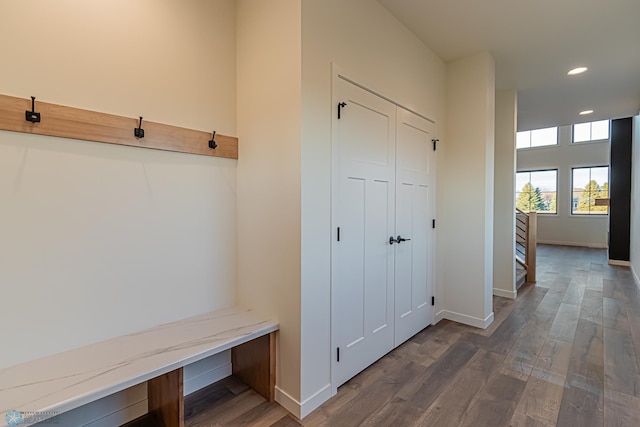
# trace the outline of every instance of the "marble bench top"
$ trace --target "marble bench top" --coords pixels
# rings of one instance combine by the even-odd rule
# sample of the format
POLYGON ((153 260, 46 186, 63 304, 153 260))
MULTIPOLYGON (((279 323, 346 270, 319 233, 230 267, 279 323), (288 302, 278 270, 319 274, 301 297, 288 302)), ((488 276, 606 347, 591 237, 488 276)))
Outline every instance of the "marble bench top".
MULTIPOLYGON (((60 414, 148 380, 277 330, 278 324, 244 308, 232 307, 188 318, 20 364, 0 370, 0 427, 9 426, 5 415, 11 410, 30 412, 60 414)), ((23 422, 20 426, 29 425, 23 422)))

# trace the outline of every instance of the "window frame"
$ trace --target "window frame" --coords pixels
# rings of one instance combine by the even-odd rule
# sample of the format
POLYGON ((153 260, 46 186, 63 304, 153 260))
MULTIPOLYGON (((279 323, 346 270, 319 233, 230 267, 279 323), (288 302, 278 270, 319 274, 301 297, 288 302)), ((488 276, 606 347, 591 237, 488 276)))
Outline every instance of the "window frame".
POLYGON ((571 125, 571 144, 574 145, 595 143, 608 142, 611 136, 611 120, 598 120, 589 122, 577 123, 571 125), (587 140, 583 141, 575 141, 575 126, 580 125, 589 124, 589 134, 591 138, 593 133, 593 123, 601 122, 606 121, 608 122, 608 129, 607 138, 603 139, 592 139, 587 140))
MULTIPOLYGON (((545 168, 547 169, 542 169, 522 170, 516 171, 516 181, 517 179, 517 173, 527 173, 544 172, 555 171, 556 175, 555 184, 556 208, 555 212, 549 211, 535 211, 538 215, 553 216, 558 216, 558 205, 557 207, 558 202, 559 184, 558 185, 559 168, 545 168)), ((517 203, 517 196, 523 192, 516 189, 514 196, 514 204, 517 203)), ((535 148, 542 148, 540 147, 532 147, 535 148)), ((529 184, 532 182, 529 180, 529 184)))
MULTIPOLYGON (((608 205, 606 211, 594 211, 597 212, 592 214, 590 210, 589 213, 574 213, 573 204, 574 182, 574 170, 579 169, 607 168, 608 174, 608 179, 607 184, 610 184, 611 175, 611 169, 610 165, 595 165, 591 166, 571 166, 570 183, 570 217, 578 218, 601 217, 608 217, 609 213, 609 207, 608 205)), ((591 170, 589 173, 589 183, 591 180, 591 170)), ((610 198, 610 188, 608 192, 609 200, 610 198)))
POLYGON ((516 151, 523 150, 541 149, 546 148, 553 147, 557 147, 560 145, 559 140, 559 126, 552 126, 552 127, 528 130, 516 132, 516 151), (535 146, 531 146, 532 138, 532 132, 542 130, 546 130, 548 129, 555 129, 555 143, 551 144, 535 146), (529 146, 517 148, 517 144, 518 134, 522 134, 524 133, 529 133, 529 146))

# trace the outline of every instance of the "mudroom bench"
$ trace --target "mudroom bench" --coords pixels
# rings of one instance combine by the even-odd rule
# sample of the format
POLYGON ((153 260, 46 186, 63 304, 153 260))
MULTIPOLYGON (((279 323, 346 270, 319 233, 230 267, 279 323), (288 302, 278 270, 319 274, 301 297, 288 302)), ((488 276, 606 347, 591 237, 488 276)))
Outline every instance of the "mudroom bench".
MULTIPOLYGON (((0 427, 9 426, 13 423, 5 415, 12 411, 16 417, 24 410, 26 415, 37 414, 37 422, 49 416, 55 416, 141 383, 146 382, 148 392, 148 414, 166 427, 183 427, 184 421, 183 367, 231 348, 232 373, 266 398, 273 402, 275 379, 275 334, 279 327, 277 323, 242 307, 232 307, 188 318, 31 361, 0 370, 0 427)), ((31 425, 26 418, 20 425, 31 425)))

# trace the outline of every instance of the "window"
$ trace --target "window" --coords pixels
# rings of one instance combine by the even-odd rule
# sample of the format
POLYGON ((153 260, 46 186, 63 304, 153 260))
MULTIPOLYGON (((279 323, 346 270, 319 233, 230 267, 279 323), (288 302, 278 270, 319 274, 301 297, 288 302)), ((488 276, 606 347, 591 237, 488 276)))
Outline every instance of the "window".
POLYGON ((582 142, 604 140, 609 140, 609 120, 604 120, 602 121, 590 122, 573 125, 573 143, 582 142))
POLYGON ((541 171, 520 172, 516 173, 516 207, 524 212, 528 212, 532 211, 540 213, 555 214, 557 211, 557 170, 545 170, 541 171))
POLYGON ((596 205, 598 199, 608 199, 609 195, 609 167, 598 167, 572 168, 572 214, 577 215, 604 215, 608 214, 608 205, 596 205))
POLYGON ((537 147, 553 145, 557 145, 558 137, 558 127, 548 128, 518 132, 517 131, 516 138, 516 149, 537 147))

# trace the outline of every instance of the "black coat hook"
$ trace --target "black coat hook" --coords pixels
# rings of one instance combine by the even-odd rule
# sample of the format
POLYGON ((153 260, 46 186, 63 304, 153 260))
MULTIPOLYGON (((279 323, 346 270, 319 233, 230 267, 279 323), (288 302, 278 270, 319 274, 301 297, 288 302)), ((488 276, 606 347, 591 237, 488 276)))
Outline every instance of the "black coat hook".
POLYGON ((26 110, 25 115, 26 121, 28 121, 32 123, 37 123, 41 122, 41 115, 39 112, 35 112, 35 97, 31 96, 32 103, 32 107, 31 111, 26 110))
POLYGON ((209 140, 208 144, 209 148, 213 149, 217 148, 217 143, 215 142, 215 138, 216 132, 215 129, 212 134, 212 136, 211 140, 209 140))
POLYGON ((144 129, 142 129, 142 122, 143 118, 144 117, 140 116, 139 126, 138 128, 134 128, 134 136, 137 138, 144 138, 144 129))

